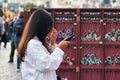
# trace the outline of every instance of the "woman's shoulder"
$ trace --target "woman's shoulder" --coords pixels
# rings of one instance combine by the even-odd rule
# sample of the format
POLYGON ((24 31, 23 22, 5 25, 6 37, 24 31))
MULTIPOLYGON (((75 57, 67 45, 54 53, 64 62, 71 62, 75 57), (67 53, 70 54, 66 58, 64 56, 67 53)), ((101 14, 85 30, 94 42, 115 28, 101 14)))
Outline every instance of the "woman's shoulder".
POLYGON ((41 41, 35 38, 34 38, 32 39, 28 42, 29 47, 30 46, 35 47, 42 46, 42 45, 41 41))
POLYGON ((42 44, 41 41, 35 39, 31 39, 28 43, 29 44, 40 44, 41 45, 42 44))
POLYGON ((36 53, 41 49, 43 49, 43 46, 41 42, 40 41, 33 38, 34 39, 32 39, 28 42, 26 52, 27 50, 27 54, 32 54, 34 51, 34 54, 38 54, 36 53))
POLYGON ((24 23, 24 19, 20 18, 16 20, 15 23, 15 24, 19 24, 17 25, 22 24, 24 23))

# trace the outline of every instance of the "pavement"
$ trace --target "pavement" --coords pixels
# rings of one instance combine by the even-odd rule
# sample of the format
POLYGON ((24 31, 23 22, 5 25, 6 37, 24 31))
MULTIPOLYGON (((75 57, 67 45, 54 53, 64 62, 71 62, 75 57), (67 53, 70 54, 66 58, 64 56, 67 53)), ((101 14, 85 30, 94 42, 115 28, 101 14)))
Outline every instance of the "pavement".
POLYGON ((17 63, 16 59, 17 59, 16 55, 17 51, 15 51, 14 62, 12 63, 8 63, 10 53, 11 47, 10 46, 10 42, 8 43, 6 48, 3 47, 4 43, 1 44, 0 55, 0 80, 21 80, 21 72, 16 72, 16 61, 17 63))

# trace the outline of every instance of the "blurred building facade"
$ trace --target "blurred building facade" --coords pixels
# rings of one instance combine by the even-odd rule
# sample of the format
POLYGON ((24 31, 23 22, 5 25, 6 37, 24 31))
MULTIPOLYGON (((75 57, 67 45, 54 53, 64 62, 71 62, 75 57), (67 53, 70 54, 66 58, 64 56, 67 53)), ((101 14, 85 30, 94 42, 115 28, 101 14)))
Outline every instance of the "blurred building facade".
POLYGON ((106 7, 119 6, 120 0, 0 0, 0 1, 4 1, 2 2, 7 1, 7 3, 19 3, 19 5, 22 5, 28 3, 28 2, 33 3, 38 6, 40 5, 44 5, 46 7, 57 7, 55 8, 59 7, 68 8, 69 7, 73 8, 74 7, 81 7, 82 8, 87 7, 87 5, 90 7, 96 7, 97 8, 102 7, 106 7))
POLYGON ((22 5, 23 5, 29 2, 34 4, 39 7, 39 6, 43 6, 49 8, 95 8, 108 7, 112 8, 113 7, 120 7, 119 4, 120 4, 120 0, 0 0, 0 3, 1 1, 0 6, 1 4, 2 3, 3 3, 3 7, 10 7, 12 9, 13 8, 17 8, 18 10, 21 6, 22 5))

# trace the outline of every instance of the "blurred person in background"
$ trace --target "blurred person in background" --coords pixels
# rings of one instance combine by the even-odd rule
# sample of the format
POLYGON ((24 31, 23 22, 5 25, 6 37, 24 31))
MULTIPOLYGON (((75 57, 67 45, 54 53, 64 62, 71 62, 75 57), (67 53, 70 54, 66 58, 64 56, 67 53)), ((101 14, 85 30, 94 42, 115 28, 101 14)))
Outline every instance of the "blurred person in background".
MULTIPOLYGON (((24 26, 24 21, 23 12, 19 12, 18 15, 18 19, 14 22, 13 26, 14 36, 14 41, 15 47, 17 50, 19 42, 21 38, 24 26)), ((19 72, 20 70, 20 66, 21 62, 19 58, 17 58, 17 67, 16 71, 19 72)))
POLYGON ((11 63, 15 62, 14 61, 15 47, 14 38, 14 32, 13 27, 14 23, 17 19, 17 15, 14 15, 13 18, 9 23, 10 28, 9 32, 9 36, 11 41, 11 49, 9 59, 9 61, 7 62, 11 63))
POLYGON ((111 5, 112 0, 102 0, 102 2, 101 6, 104 7, 112 7, 112 3, 111 5))
POLYGON ((40 9, 41 10, 36 10, 30 17, 27 24, 26 25, 20 42, 18 48, 18 57, 23 61, 22 64, 22 80, 30 80, 28 79, 35 80, 57 80, 56 73, 56 71, 61 63, 63 58, 64 52, 63 50, 66 48, 69 42, 69 41, 62 40, 59 44, 56 44, 56 40, 58 33, 57 35, 57 31, 52 25, 53 23, 52 18, 48 12, 44 10, 40 9), (49 40, 46 38, 49 37, 49 40))
POLYGON ((92 8, 92 2, 91 4, 90 0, 85 0, 83 4, 82 3, 82 8, 92 8))
POLYGON ((1 42, 4 42, 4 48, 6 48, 7 44, 8 40, 9 42, 8 38, 9 26, 9 21, 8 23, 7 18, 4 14, 3 18, 3 22, 5 30, 5 31, 1 38, 1 42))
POLYGON ((2 19, 3 15, 3 12, 0 8, 0 49, 1 47, 1 36, 4 34, 5 30, 3 22, 3 17, 2 19))

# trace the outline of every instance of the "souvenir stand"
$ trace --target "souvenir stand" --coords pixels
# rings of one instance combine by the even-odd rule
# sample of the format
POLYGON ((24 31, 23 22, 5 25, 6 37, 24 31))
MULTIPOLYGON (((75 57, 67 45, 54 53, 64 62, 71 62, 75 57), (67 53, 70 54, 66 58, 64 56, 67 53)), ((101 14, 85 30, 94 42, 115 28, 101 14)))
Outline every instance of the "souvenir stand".
MULTIPOLYGON (((108 9, 104 8, 96 9, 92 8, 86 9, 82 8, 45 8, 45 10, 47 10, 53 18, 53 27, 55 27, 56 28, 58 32, 57 43, 58 43, 65 38, 67 38, 71 37, 69 41, 70 41, 70 43, 65 51, 65 54, 67 54, 63 56, 64 58, 58 70, 57 69, 57 73, 61 78, 63 80, 118 80, 120 75, 120 9, 108 9)), ((29 11, 25 11, 25 23, 26 23, 29 17, 36 9, 32 9, 29 11)))

